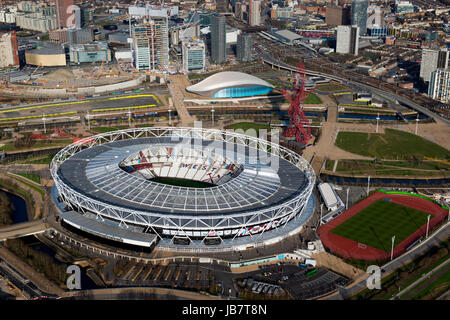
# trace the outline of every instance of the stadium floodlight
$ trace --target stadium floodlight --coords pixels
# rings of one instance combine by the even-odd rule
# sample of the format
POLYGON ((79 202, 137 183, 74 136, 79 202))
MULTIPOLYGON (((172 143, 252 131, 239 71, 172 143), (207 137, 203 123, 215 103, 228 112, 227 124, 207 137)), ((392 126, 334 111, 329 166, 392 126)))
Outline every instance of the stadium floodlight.
POLYGON ((378 133, 378 123, 380 119, 379 114, 378 112, 377 115, 376 121, 377 119, 376 128, 376 133, 378 133))
POLYGON ((415 133, 417 136, 418 132, 418 128, 419 118, 419 114, 417 114, 416 123, 415 133))
POLYGON ((395 238, 395 234, 392 238, 392 242, 391 257, 391 261, 393 258, 393 253, 395 238))
POLYGON ((428 238, 429 224, 431 215, 428 215, 427 220, 427 225, 426 234, 426 238, 428 238))
POLYGON ((45 114, 43 114, 42 119, 44 127, 44 133, 46 133, 46 125, 45 120, 46 122, 45 114))
POLYGON ((171 109, 169 104, 168 114, 169 118, 169 126, 171 126, 171 109))

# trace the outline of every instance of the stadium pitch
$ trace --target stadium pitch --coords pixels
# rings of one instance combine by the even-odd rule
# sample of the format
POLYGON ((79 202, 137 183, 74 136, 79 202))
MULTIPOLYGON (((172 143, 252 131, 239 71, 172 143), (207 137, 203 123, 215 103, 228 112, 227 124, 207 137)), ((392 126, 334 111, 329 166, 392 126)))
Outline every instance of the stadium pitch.
POLYGON ((332 233, 350 239, 368 246, 376 248, 385 252, 390 252, 392 243, 392 237, 395 236, 395 246, 407 238, 427 222, 427 213, 391 202, 389 198, 377 200, 347 220, 330 231, 332 233))

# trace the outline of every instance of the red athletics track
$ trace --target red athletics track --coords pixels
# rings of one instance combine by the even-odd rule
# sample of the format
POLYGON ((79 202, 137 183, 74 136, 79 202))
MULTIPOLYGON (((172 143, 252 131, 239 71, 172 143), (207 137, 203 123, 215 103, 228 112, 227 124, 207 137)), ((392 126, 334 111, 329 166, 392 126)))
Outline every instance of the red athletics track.
MULTIPOLYGON (((445 218, 447 217, 448 211, 427 199, 410 195, 398 194, 387 194, 378 191, 355 205, 330 222, 322 226, 318 229, 318 233, 325 247, 345 258, 359 259, 372 261, 377 260, 384 260, 390 258, 390 252, 386 252, 376 248, 359 244, 355 241, 332 233, 330 231, 365 208, 375 201, 380 199, 389 198, 394 203, 432 214, 432 217, 430 221, 429 232, 445 218)), ((425 224, 396 246, 393 251, 393 256, 396 257, 404 253, 409 246, 422 236, 425 237, 426 233, 426 224, 425 224)))

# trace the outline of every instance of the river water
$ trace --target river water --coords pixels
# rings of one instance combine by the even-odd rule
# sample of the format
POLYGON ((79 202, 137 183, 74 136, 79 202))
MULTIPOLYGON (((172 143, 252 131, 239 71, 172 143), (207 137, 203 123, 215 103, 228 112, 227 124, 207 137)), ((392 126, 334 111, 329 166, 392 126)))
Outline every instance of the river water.
MULTIPOLYGON (((22 198, 15 195, 9 192, 4 191, 9 198, 13 204, 14 208, 13 222, 14 224, 21 223, 29 221, 27 210, 26 203, 22 198)), ((51 257, 56 264, 63 264, 63 262, 57 259, 55 250, 43 243, 33 236, 28 236, 22 238, 29 247, 35 250, 42 252, 51 257)), ((87 276, 85 268, 81 268, 81 283, 82 289, 93 289, 97 288, 94 282, 87 276)))

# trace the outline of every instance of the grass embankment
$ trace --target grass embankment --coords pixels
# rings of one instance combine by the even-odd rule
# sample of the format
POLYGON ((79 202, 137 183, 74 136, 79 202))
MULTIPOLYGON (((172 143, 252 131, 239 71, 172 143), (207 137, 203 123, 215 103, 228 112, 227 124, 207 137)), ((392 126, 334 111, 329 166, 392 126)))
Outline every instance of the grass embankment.
POLYGON ((319 84, 316 87, 317 90, 325 92, 331 92, 348 90, 350 89, 346 86, 342 84, 335 82, 329 82, 331 83, 319 84))
MULTIPOLYGON (((434 246, 424 255, 418 257, 410 263, 398 269, 381 281, 381 290, 372 290, 366 289, 349 299, 354 300, 384 300, 389 299, 400 290, 407 287, 440 264, 449 258, 450 241, 447 240, 438 246, 434 246)), ((423 300, 426 296, 418 297, 418 298, 423 300)))
MULTIPOLYGON (((366 175, 405 176, 446 176, 450 175, 450 165, 447 164, 429 160, 412 160, 386 161, 380 160, 376 161, 370 160, 339 160, 336 169, 337 173, 357 175, 366 175)), ((326 170, 331 171, 334 169, 335 160, 331 160, 326 162, 326 170)))
POLYGON ((40 193, 43 201, 46 193, 40 188, 31 183, 30 183, 23 179, 19 178, 15 176, 9 175, 9 177, 10 177, 29 187, 35 190, 40 193))
POLYGON ((14 211, 14 207, 11 201, 8 197, 6 193, 1 190, 0 191, 0 227, 12 224, 14 222, 13 217, 14 211))
POLYGON ((413 134, 402 131, 391 129, 386 129, 384 134, 353 132, 339 132, 336 141, 336 146, 349 152, 366 156, 382 159, 403 159, 420 158, 425 156, 437 159, 450 159, 450 151, 432 142, 413 134))
POLYGON ((18 146, 13 143, 8 143, 0 147, 0 152, 1 150, 10 151, 15 151, 25 149, 40 149, 54 147, 66 145, 70 144, 74 141, 71 139, 51 139, 53 140, 40 141, 36 141, 33 143, 29 145, 22 146, 18 146))
POLYGON ((322 104, 322 100, 316 95, 314 93, 310 93, 306 98, 304 103, 305 105, 310 104, 322 104))
POLYGON ((395 241, 394 246, 396 246, 427 222, 427 213, 400 205, 384 200, 377 200, 335 228, 330 232, 380 250, 387 252, 391 249, 392 238, 395 234, 395 241))
POLYGON ((121 130, 129 128, 128 126, 116 126, 114 127, 91 127, 91 129, 90 130, 95 132, 98 133, 105 133, 114 131, 121 130))
POLYGON ((16 174, 24 177, 25 178, 35 182, 38 184, 41 184, 41 179, 40 175, 36 174, 24 173, 14 173, 16 174))

